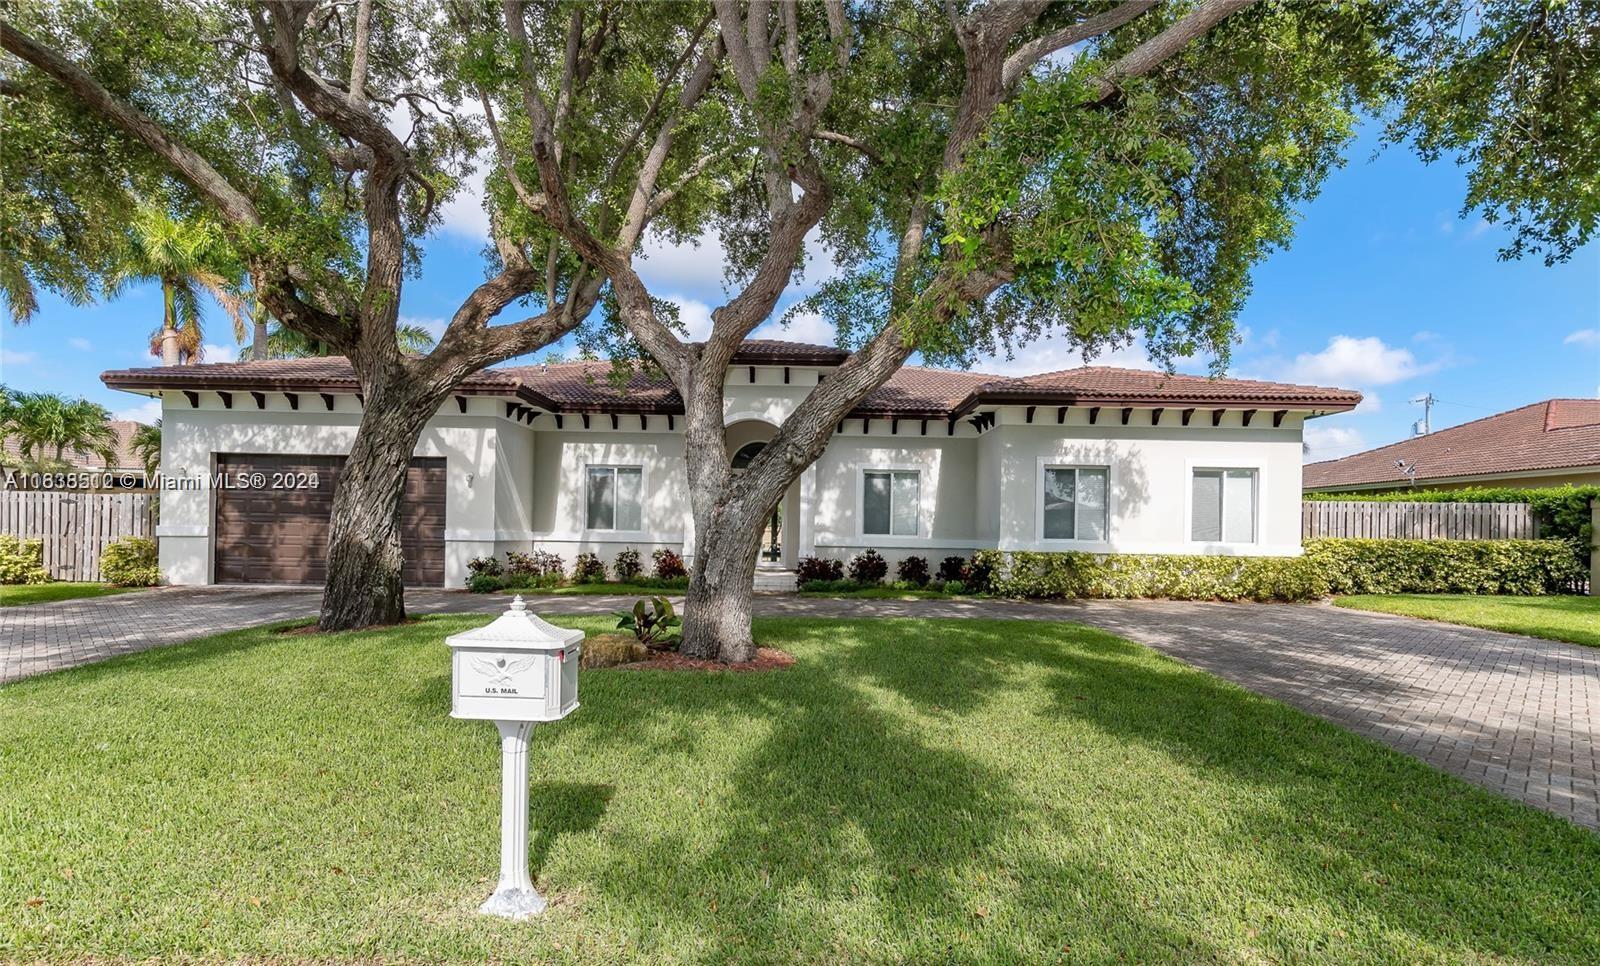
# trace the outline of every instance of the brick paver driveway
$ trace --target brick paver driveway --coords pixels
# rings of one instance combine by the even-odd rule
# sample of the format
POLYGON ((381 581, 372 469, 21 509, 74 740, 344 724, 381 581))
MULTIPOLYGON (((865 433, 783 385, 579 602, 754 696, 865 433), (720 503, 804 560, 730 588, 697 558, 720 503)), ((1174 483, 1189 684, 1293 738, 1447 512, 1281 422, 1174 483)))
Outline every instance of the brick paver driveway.
MULTIPOLYGON (((1256 691, 1325 718, 1492 790, 1600 830, 1600 765, 1596 740, 1600 725, 1600 649, 1327 606, 1149 602, 1016 603, 987 601, 851 601, 762 595, 757 610, 765 615, 983 617, 1076 621, 1110 630, 1256 691)), ((303 588, 169 588, 102 598, 0 609, 0 683, 194 637, 316 613, 319 591, 303 588)), ((414 612, 498 611, 506 599, 439 591, 409 591, 408 608, 414 612)), ((610 613, 632 598, 598 597, 544 597, 536 605, 542 613, 610 613)))

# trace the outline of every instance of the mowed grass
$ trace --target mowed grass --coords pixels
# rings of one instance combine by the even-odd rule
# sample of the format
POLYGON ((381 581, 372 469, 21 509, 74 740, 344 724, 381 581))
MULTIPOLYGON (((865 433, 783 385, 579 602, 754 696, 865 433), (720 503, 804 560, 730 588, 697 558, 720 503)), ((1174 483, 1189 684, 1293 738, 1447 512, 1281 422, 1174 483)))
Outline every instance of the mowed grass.
POLYGON ((1600 647, 1600 597, 1556 596, 1529 597, 1457 595, 1403 595, 1356 595, 1337 599, 1335 603, 1344 607, 1397 614, 1600 647))
POLYGON ((67 582, 63 581, 43 584, 23 585, 0 585, 0 607, 16 606, 81 598, 95 597, 147 589, 135 587, 123 587, 111 584, 87 582, 67 582))
MULTIPOLYGON (((796 666, 770 674, 586 670, 579 711, 533 734, 531 865, 553 908, 540 920, 513 924, 476 915, 497 873, 499 752, 491 724, 450 720, 445 634, 483 623, 478 617, 427 618, 403 628, 331 636, 239 632, 0 687, 0 958, 367 958, 613 961, 1486 960, 1594 962, 1600 955, 1600 836, 1470 786, 1392 751, 1107 634, 1060 624, 1001 621, 771 619, 757 623, 760 641, 796 654, 796 666)), ((610 628, 608 619, 555 619, 593 632, 610 628)))

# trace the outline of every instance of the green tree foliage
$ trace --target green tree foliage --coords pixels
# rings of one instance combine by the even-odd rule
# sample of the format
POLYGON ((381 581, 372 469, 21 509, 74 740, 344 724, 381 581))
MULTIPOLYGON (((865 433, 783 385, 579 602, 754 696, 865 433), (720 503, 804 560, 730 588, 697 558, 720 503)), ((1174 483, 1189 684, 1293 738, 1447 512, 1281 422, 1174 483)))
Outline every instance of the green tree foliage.
POLYGON ((104 407, 83 399, 70 400, 58 394, 42 392, 15 392, 7 390, 0 397, 0 439, 15 443, 24 461, 60 465, 68 462, 68 454, 90 454, 100 457, 108 466, 115 462, 116 435, 109 425, 110 414, 104 407))
POLYGON ((244 268, 228 247, 220 228, 206 216, 181 221, 154 204, 145 204, 136 211, 123 246, 119 249, 106 279, 106 297, 113 298, 132 282, 158 281, 162 293, 163 317, 149 338, 151 356, 162 357, 169 332, 178 356, 168 362, 202 362, 204 340, 201 292, 207 293, 220 305, 232 323, 235 340, 243 341, 246 331, 243 294, 244 268))
POLYGON ((130 448, 139 459, 148 479, 154 477, 160 465, 162 444, 162 421, 159 417, 153 425, 140 425, 133 433, 130 442, 130 448))
POLYGON ((1513 237, 1501 254, 1505 259, 1540 254, 1547 265, 1566 260, 1593 236, 1600 217, 1600 3, 1595 0, 1434 0, 1400 7, 1392 43, 1400 70, 1389 137, 1394 142, 1410 141, 1425 160, 1454 159, 1467 168, 1468 192, 1461 213, 1480 211, 1489 222, 1506 224, 1513 237))
MULTIPOLYGON (((294 330, 278 325, 268 329, 264 353, 258 355, 257 346, 253 343, 245 348, 244 354, 254 358, 287 359, 321 357, 337 354, 330 345, 310 338, 294 330)), ((434 347, 435 340, 430 331, 420 325, 401 323, 396 326, 395 333, 397 342, 402 351, 418 355, 425 354, 434 347)))

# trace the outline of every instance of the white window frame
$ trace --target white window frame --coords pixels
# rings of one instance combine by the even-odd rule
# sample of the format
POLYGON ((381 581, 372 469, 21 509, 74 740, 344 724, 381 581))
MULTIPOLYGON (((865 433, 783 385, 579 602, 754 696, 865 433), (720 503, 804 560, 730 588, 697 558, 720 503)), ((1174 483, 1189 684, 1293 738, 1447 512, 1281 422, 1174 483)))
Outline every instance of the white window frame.
POLYGON ((1037 545, 1053 548, 1102 549, 1110 547, 1113 541, 1113 526, 1115 518, 1115 503, 1114 496, 1116 477, 1115 470, 1111 465, 1103 463, 1079 463, 1060 460, 1040 459, 1037 466, 1034 508, 1035 523, 1034 536, 1037 545), (1105 537, 1098 540, 1074 538, 1047 538, 1044 534, 1044 504, 1048 471, 1061 469, 1084 470, 1104 470, 1106 474, 1105 515, 1105 537))
MULTIPOLYGON (((1183 541, 1190 546, 1228 551, 1259 553, 1264 544, 1263 517, 1266 489, 1266 475, 1264 467, 1258 463, 1204 461, 1188 460, 1183 480, 1184 496, 1183 541), (1253 511, 1252 530, 1254 539, 1247 543, 1222 540, 1214 541, 1196 540, 1193 536, 1194 499, 1193 486, 1194 474, 1198 471, 1250 471, 1253 475, 1252 507, 1253 511)), ((1221 527, 1226 533, 1226 520, 1221 527)))
MULTIPOLYGON (((856 531, 859 539, 876 541, 881 546, 895 546, 897 541, 920 541, 928 535, 928 528, 924 521, 926 505, 925 481, 928 474, 919 466, 873 466, 861 466, 857 471, 856 503, 856 531), (885 533, 868 533, 865 528, 865 506, 866 478, 868 473, 909 473, 917 476, 918 486, 916 521, 916 533, 912 535, 885 533)), ((893 483, 891 478, 891 494, 890 525, 892 531, 893 519, 893 483)))
MULTIPOLYGON (((583 532, 595 534, 621 533, 626 534, 640 534, 644 532, 645 516, 645 494, 649 492, 645 468, 638 464, 585 463, 583 469, 584 485, 582 489, 583 498, 581 508, 583 519, 583 532), (589 498, 590 476, 592 470, 610 470, 614 472, 621 470, 637 470, 640 475, 640 492, 639 505, 640 527, 632 529, 624 529, 616 527, 597 527, 592 525, 589 516, 590 502, 589 498)), ((617 517, 615 504, 613 510, 613 524, 617 517)), ((615 486, 612 492, 615 500, 616 491, 615 486)))

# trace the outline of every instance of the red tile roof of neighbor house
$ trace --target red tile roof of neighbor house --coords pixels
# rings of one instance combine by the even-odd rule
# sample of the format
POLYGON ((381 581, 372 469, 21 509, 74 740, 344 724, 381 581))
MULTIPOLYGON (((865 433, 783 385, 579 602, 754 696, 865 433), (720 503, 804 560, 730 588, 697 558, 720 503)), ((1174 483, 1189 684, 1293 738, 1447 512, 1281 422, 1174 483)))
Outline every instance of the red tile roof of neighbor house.
MULTIPOLYGON (((64 454, 65 461, 77 467, 85 469, 141 469, 144 464, 132 448, 132 436, 144 424, 128 420, 111 420, 107 423, 117 438, 114 444, 115 461, 108 465, 100 455, 69 449, 64 454)), ((20 465, 23 461, 20 443, 12 438, 6 438, 0 445, 0 463, 8 465, 20 465)), ((54 458, 53 450, 38 449, 33 454, 35 459, 54 458)))
POLYGON ((1308 489, 1406 485, 1407 474, 1395 465, 1396 459, 1417 465, 1417 481, 1523 473, 1600 465, 1600 399, 1550 399, 1335 460, 1305 465, 1302 484, 1308 489))
MULTIPOLYGON (((1329 388, 1093 366, 1014 378, 978 373, 907 366, 863 400, 854 412, 863 415, 959 416, 981 405, 1029 404, 1056 405, 1174 405, 1294 408, 1325 412, 1350 410, 1362 399, 1358 392, 1329 388)), ((468 377, 457 390, 463 394, 513 395, 534 406, 559 411, 682 412, 682 401, 666 378, 635 370, 620 387, 611 381, 612 365, 601 360, 493 368, 468 377)), ((313 359, 190 365, 110 371, 101 376, 109 387, 130 390, 178 390, 352 392, 358 386, 350 365, 340 356, 313 359)), ((849 353, 832 347, 774 340, 748 340, 734 358, 734 365, 778 365, 829 368, 843 363, 849 353)))

